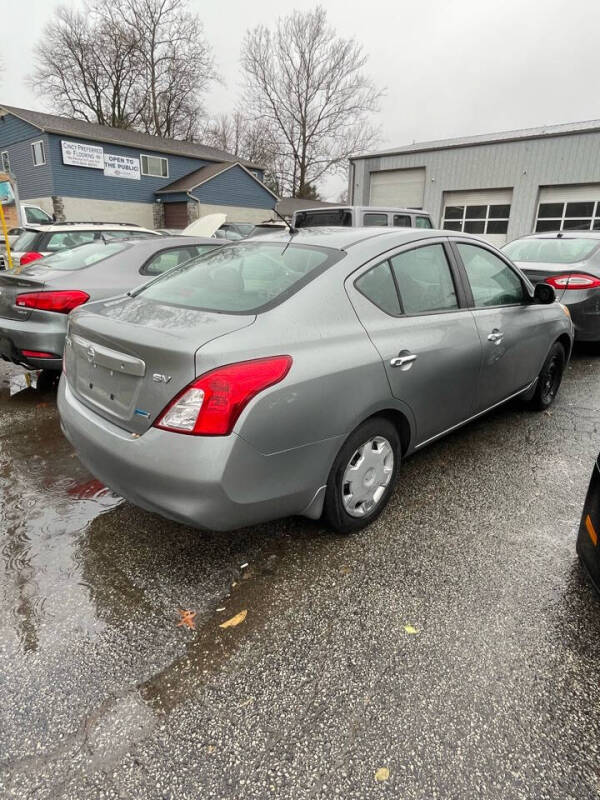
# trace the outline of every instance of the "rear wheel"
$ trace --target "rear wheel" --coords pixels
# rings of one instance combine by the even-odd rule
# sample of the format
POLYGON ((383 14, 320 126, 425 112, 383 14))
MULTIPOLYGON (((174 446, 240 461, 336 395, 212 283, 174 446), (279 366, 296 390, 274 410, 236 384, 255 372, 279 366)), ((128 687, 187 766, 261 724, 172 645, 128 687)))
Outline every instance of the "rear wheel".
POLYGON ((543 365, 539 375, 533 396, 528 402, 528 406, 535 410, 544 410, 550 406, 554 401, 556 397, 561 383, 566 361, 566 355, 563 347, 560 343, 556 342, 551 349, 543 365))
POLYGON ((350 435, 340 450, 331 469, 326 492, 323 517, 339 533, 350 533, 364 528, 376 519, 386 506, 394 484, 401 458, 401 451, 398 433, 394 425, 384 418, 378 417, 366 421, 350 435))

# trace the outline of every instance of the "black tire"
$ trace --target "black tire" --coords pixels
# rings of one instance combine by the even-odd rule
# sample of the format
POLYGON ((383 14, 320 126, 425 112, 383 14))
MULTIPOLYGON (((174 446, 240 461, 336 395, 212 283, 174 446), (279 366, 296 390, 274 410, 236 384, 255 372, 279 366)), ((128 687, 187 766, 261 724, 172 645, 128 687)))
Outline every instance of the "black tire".
POLYGON ((548 408, 555 400, 561 383, 566 361, 566 355, 563 346, 557 341, 552 347, 545 361, 539 374, 534 392, 530 400, 526 401, 530 409, 542 411, 548 408))
MULTIPOLYGON (((363 423, 352 432, 340 450, 332 466, 328 481, 324 504, 323 519, 337 532, 347 534, 360 530, 372 523, 381 513, 386 506, 394 486, 401 459, 401 448, 399 436, 396 427, 388 420, 382 417, 374 417, 363 423), (362 516, 355 516, 348 512, 343 496, 351 497, 348 491, 349 483, 344 483, 344 474, 360 448, 375 439, 385 440, 389 444, 393 457, 393 463, 387 484, 371 509, 363 511, 362 516)), ((381 441, 372 443, 373 452, 378 453, 378 447, 385 447, 381 441)), ((354 509, 355 513, 360 510, 358 502, 354 509)), ((390 463, 381 469, 389 470, 390 463)))

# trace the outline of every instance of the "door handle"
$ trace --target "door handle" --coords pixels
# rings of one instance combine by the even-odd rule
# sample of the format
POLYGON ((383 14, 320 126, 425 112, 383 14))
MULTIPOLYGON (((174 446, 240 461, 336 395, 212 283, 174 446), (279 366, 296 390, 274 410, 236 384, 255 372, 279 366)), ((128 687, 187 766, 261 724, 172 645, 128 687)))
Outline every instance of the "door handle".
POLYGON ((393 367, 400 367, 412 364, 417 358, 417 354, 407 354, 405 355, 400 355, 391 359, 389 364, 393 367))
POLYGON ((494 329, 487 337, 490 342, 498 342, 498 343, 502 340, 503 336, 503 332, 497 329, 494 329))

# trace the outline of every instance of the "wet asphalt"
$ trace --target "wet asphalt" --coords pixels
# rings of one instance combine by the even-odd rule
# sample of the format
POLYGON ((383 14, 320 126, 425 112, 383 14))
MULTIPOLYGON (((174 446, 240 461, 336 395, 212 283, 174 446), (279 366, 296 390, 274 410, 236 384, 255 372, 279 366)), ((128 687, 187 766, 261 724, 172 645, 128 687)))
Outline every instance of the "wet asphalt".
POLYGON ((407 460, 389 508, 371 528, 353 537, 337 537, 312 521, 289 519, 228 534, 201 533, 140 510, 114 496, 87 473, 60 432, 53 391, 27 386, 20 368, 0 365, 0 798, 116 798, 392 798, 428 800, 435 798, 597 798, 600 793, 600 604, 582 573, 575 556, 575 537, 587 485, 600 444, 600 351, 576 351, 557 402, 549 413, 531 413, 512 403, 407 460), (194 629, 179 624, 181 610, 195 612, 194 629), (218 626, 244 610, 247 617, 235 628, 218 626))

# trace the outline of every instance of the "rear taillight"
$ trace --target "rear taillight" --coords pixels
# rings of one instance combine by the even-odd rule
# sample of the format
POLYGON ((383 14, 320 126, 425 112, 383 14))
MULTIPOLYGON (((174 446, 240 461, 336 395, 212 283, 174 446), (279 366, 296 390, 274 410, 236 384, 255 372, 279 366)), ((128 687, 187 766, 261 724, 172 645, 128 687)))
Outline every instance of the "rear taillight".
POLYGON ((22 350, 21 352, 23 356, 30 358, 43 359, 57 359, 61 357, 56 354, 40 351, 22 350))
POLYGON ((65 290, 61 291, 43 291, 18 294, 15 303, 20 307, 57 312, 66 314, 89 299, 89 295, 83 291, 75 290, 65 290))
POLYGON ((43 258, 43 254, 38 252, 32 251, 24 253, 20 258, 19 263, 22 267, 33 261, 43 258))
POLYGON ((207 373, 197 379, 176 396, 156 420, 153 426, 166 430, 194 435, 226 435, 230 434, 238 418, 250 400, 263 390, 281 381, 287 374, 292 364, 292 358, 286 355, 272 357, 236 363, 218 368, 207 373))
POLYGON ((594 288, 600 287, 600 279, 584 273, 571 273, 546 278, 545 281, 556 289, 565 290, 576 290, 594 288))

